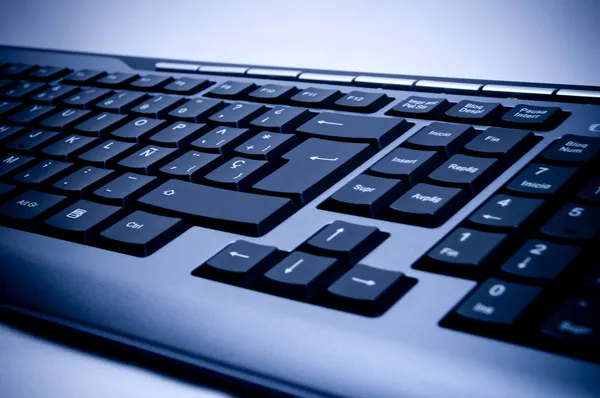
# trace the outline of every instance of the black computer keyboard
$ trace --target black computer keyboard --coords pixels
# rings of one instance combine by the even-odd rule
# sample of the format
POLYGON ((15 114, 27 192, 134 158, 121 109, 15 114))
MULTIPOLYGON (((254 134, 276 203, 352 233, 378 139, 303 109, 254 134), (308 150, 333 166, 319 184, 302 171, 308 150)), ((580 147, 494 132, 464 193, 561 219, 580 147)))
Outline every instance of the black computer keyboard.
POLYGON ((596 92, 538 85, 496 84, 359 76, 213 65, 199 68, 190 63, 156 63, 156 71, 121 72, 73 68, 69 63, 50 65, 9 62, 0 68, 0 223, 5 226, 139 257, 148 257, 194 226, 242 235, 191 271, 189 275, 370 317, 380 316, 412 289, 417 289, 420 270, 478 281, 472 291, 440 321, 440 326, 597 361, 600 343, 600 264, 593 251, 600 239, 600 124, 600 116, 596 92), (434 230, 451 222, 452 227, 411 265, 413 273, 364 265, 361 261, 394 233, 360 221, 368 218, 434 230), (308 206, 325 211, 353 216, 353 222, 341 219, 325 225, 291 251, 256 241, 308 206), (358 168, 362 171, 317 202, 317 198, 358 168), (569 122, 570 129, 552 139, 546 137, 569 122), (472 210, 456 218, 469 204, 472 210))

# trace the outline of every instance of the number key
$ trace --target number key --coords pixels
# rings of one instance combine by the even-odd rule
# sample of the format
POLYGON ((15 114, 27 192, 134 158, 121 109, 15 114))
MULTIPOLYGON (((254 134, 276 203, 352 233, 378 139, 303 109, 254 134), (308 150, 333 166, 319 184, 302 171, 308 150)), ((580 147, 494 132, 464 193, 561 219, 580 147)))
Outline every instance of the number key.
POLYGON ((576 173, 577 169, 572 167, 566 167, 538 164, 532 164, 522 171, 507 185, 507 189, 518 194, 537 195, 551 195, 557 193, 569 180, 572 176, 576 173))
POLYGON ((469 219, 470 222, 486 227, 511 230, 521 227, 526 221, 530 220, 532 216, 540 207, 545 200, 537 199, 522 198, 503 194, 499 194, 492 198, 472 215, 469 219))
POLYGON ((585 205, 573 204, 567 204, 552 217, 542 228, 541 232, 550 237, 569 240, 579 240, 590 241, 600 235, 600 208, 585 205))
POLYGON ((550 280, 554 279, 566 269, 578 255, 582 249, 574 246, 563 245, 540 240, 530 240, 524 245, 502 266, 501 270, 506 273, 521 278, 543 280, 550 280))

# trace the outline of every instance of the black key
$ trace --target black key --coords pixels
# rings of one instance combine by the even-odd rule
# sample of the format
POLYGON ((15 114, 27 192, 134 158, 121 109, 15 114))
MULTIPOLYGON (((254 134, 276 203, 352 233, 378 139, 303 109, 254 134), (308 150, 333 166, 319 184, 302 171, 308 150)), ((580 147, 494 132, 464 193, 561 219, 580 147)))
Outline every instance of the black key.
POLYGON ((423 151, 400 147, 395 149, 372 166, 368 171, 371 173, 388 177, 400 178, 408 184, 413 185, 423 180, 426 176, 443 162, 444 158, 439 152, 431 151, 423 151))
POLYGON ((23 127, 15 126, 8 124, 0 124, 0 142, 7 140, 14 137, 19 134, 23 132, 23 127))
POLYGON ((264 132, 257 135, 240 145, 235 150, 235 152, 246 157, 250 157, 263 160, 274 161, 278 160, 283 154, 287 152, 299 143, 298 138, 292 134, 282 134, 276 133, 264 132))
POLYGON ((563 163, 584 164, 592 161, 600 155, 600 138, 596 137, 590 137, 570 135, 566 135, 555 142, 547 149, 542 153, 541 157, 544 159, 552 162, 563 163))
POLYGON ((83 196, 92 191, 105 182, 109 177, 114 176, 115 172, 111 170, 106 170, 93 167, 84 167, 52 184, 53 188, 63 194, 78 196, 83 196))
POLYGON ((12 193, 16 191, 16 187, 12 185, 1 183, 0 184, 0 198, 5 198, 7 197, 12 193))
POLYGON ((35 158, 29 156, 17 155, 8 154, 0 157, 0 177, 2 177, 18 170, 19 169, 24 167, 32 162, 35 158))
POLYGON ((36 102, 50 105, 54 105, 63 99, 74 94, 79 91, 79 88, 77 87, 66 85, 61 85, 57 85, 51 86, 40 92, 32 96, 31 99, 36 102))
POLYGON ((135 114, 154 118, 165 117, 171 109, 185 101, 183 97, 167 95, 158 95, 152 97, 131 109, 130 112, 135 114))
POLYGON ((431 118, 433 119, 438 118, 443 115, 445 111, 449 109, 450 104, 445 98, 428 98, 415 96, 411 96, 399 103, 390 110, 388 114, 407 116, 407 117, 424 118, 431 118))
POLYGON ((88 87, 83 89, 76 94, 63 100, 64 104, 69 107, 87 109, 91 109, 95 103, 108 96, 114 93, 111 89, 96 88, 92 88, 88 87))
POLYGON ((257 100, 263 102, 281 102, 285 101, 298 92, 298 89, 292 86, 287 86, 272 84, 267 84, 261 87, 260 87, 248 94, 248 97, 253 100, 257 100))
POLYGON ((500 103, 479 102, 468 100, 463 100, 456 104, 445 113, 446 117, 453 120, 464 121, 471 123, 476 123, 487 124, 496 122, 504 110, 504 109, 500 103))
POLYGON ((159 171, 159 173, 169 178, 176 178, 196 182, 200 181, 205 174, 215 168, 222 163, 222 157, 217 154, 203 153, 195 151, 188 152, 164 166, 159 171))
POLYGON ((42 127, 53 130, 64 131, 70 127, 81 122, 91 116, 91 111, 87 110, 73 109, 66 109, 49 117, 49 118, 43 120, 39 123, 42 127))
POLYGON ((24 184, 38 186, 42 184, 47 184, 59 178, 73 168, 74 164, 51 160, 45 160, 24 171, 20 172, 13 177, 14 181, 24 184))
POLYGON ((504 264, 501 269, 504 273, 517 277, 532 280, 543 281, 554 280, 560 276, 579 254, 581 250, 579 247, 552 243, 535 239, 537 240, 530 240, 526 243, 508 260, 504 264))
POLYGON ((514 178, 505 188, 518 194, 539 195, 543 196, 556 194, 571 178, 578 170, 572 167, 565 167, 549 165, 544 165, 535 163, 529 165, 514 178))
MULTIPOLYGON (((19 124, 29 124, 34 122, 53 113, 56 109, 55 107, 35 104, 33 105, 29 105, 23 109, 11 115, 7 120, 19 124)), ((0 111, 2 108, 0 102, 0 111)))
POLYGON ((409 129, 412 125, 403 119, 361 116, 324 112, 319 114, 301 126, 297 130, 298 133, 309 137, 317 137, 348 141, 364 142, 376 145, 377 147, 382 148, 391 142, 409 129))
POLYGON ((101 236, 103 243, 111 249, 142 257, 151 255, 166 244, 177 237, 186 227, 181 219, 161 216, 148 213, 141 211, 136 211, 102 232, 101 236))
POLYGON ((262 274, 281 258, 279 251, 274 247, 260 245, 244 241, 237 241, 230 244, 202 265, 193 271, 193 275, 217 280, 241 286, 252 286, 256 284, 262 276, 262 274))
POLYGON ((345 95, 334 103, 335 108, 348 111, 371 113, 376 112, 391 101, 390 97, 383 93, 354 91, 352 91, 345 95))
POLYGON ((248 125, 255 118, 267 111, 267 108, 259 104, 235 103, 219 111, 208 119, 211 121, 223 125, 236 127, 240 127, 248 125))
POLYGON ((63 138, 44 148, 40 152, 47 156, 56 158, 67 161, 74 160, 77 155, 82 152, 85 151, 95 145, 99 139, 77 135, 69 135, 65 138, 63 138))
POLYGON ((6 79, 0 79, 0 89, 6 89, 14 84, 16 83, 12 80, 6 79))
POLYGON ((464 320, 477 322, 477 323, 493 325, 496 327, 503 326, 514 326, 524 315, 541 292, 541 288, 530 286, 494 279, 488 279, 474 290, 470 294, 457 308, 455 314, 464 320))
POLYGON ((328 199, 323 208, 338 212, 354 214, 370 217, 376 217, 395 199, 407 188, 400 180, 375 177, 363 174, 358 176, 341 188, 328 199))
POLYGON ((458 228, 436 245, 416 267, 435 272, 469 278, 478 278, 486 272, 490 265, 502 251, 503 245, 507 238, 506 234, 483 232, 471 229, 463 228, 458 228))
POLYGON ((58 137, 59 133, 42 130, 32 130, 32 131, 8 143, 6 146, 9 149, 20 151, 32 151, 37 149, 53 140, 58 137))
POLYGON ((16 224, 21 226, 23 222, 30 223, 34 222, 50 212, 65 204, 67 197, 44 193, 33 190, 29 190, 3 203, 0 207, 0 217, 15 221, 20 221, 16 224))
POLYGON ((309 239, 303 247, 307 251, 321 255, 338 258, 347 264, 355 264, 387 238, 387 234, 383 233, 376 227, 358 225, 349 223, 342 221, 336 221, 323 228, 309 239))
POLYGON ((135 74, 119 72, 115 72, 100 78, 96 81, 96 84, 102 86, 112 88, 125 87, 129 83, 139 77, 135 74))
POLYGON ((138 142, 149 136, 165 126, 166 122, 165 120, 152 119, 145 117, 139 117, 126 124, 111 133, 111 136, 125 141, 138 142))
POLYGON ((297 108, 277 106, 257 118, 250 123, 250 126, 259 129, 285 133, 294 131, 299 126, 311 118, 314 114, 303 108, 297 108))
POLYGON ((600 236, 600 208, 586 205, 570 203, 564 206, 542 227, 541 232, 547 236, 560 239, 586 241, 590 241, 600 236))
POLYGON ((108 135, 109 132, 117 128, 123 124, 127 118, 127 116, 107 112, 103 112, 75 126, 74 129, 79 133, 103 138, 108 135))
POLYGON ((70 72, 70 70, 62 67, 42 66, 28 74, 28 77, 37 80, 46 81, 46 82, 54 80, 63 76, 70 72))
POLYGON ((536 212, 545 201, 541 199, 534 199, 517 197, 503 194, 498 194, 490 199, 473 214, 469 218, 470 222, 484 228, 507 230, 515 230, 519 228, 523 228, 533 217, 536 212))
POLYGON ((167 148, 156 146, 146 146, 127 157, 117 163, 119 166, 141 174, 151 174, 155 172, 164 164, 176 155, 176 149, 172 148, 167 148))
MULTIPOLYGON (((600 174, 598 174, 590 180, 583 188, 579 193, 578 196, 580 199, 598 204, 600 201, 600 174)), ((0 138, 1 134, 2 126, 0 126, 0 138)))
POLYGON ((233 81, 227 81, 219 85, 218 85, 205 95, 212 97, 217 97, 231 99, 241 98, 248 94, 256 89, 256 85, 252 83, 241 82, 233 81))
POLYGON ((77 71, 66 77, 63 82, 75 84, 85 84, 93 82, 102 77, 106 75, 106 72, 85 69, 83 70, 77 71))
POLYGON ((328 188, 341 177, 364 161, 370 154, 371 150, 367 144, 347 143, 328 141, 312 138, 299 145, 283 156, 288 162, 268 176, 253 186, 256 190, 270 194, 290 197, 300 205, 305 205, 328 188))
POLYGON ((271 197, 236 191, 233 191, 175 180, 170 180, 137 201, 142 205, 159 212, 167 212, 192 221, 206 227, 253 236, 261 236, 267 233, 285 219, 295 212, 296 208, 291 200, 283 198, 271 197))
POLYGON ((309 301, 322 292, 343 272, 343 269, 336 259, 332 258, 317 256, 299 251, 294 251, 267 272, 260 287, 267 292, 299 300, 309 301))
POLYGON ((165 85, 173 80, 173 78, 169 76, 155 75, 149 75, 145 76, 142 76, 130 83, 130 87, 135 89, 151 91, 156 91, 165 85))
POLYGON ((217 168, 205 176, 206 180, 211 183, 222 187, 240 191, 248 189, 256 182, 267 175, 271 170, 269 163, 265 161, 235 157, 217 168))
POLYGON ((550 129, 555 126, 562 112, 560 108, 556 107, 550 107, 526 105, 517 105, 502 116, 502 123, 508 125, 523 128, 541 129, 542 130, 550 129))
POLYGON ((105 141, 99 145, 80 155, 78 158, 95 166, 105 168, 112 166, 121 158, 133 151, 136 147, 135 143, 131 143, 113 140, 105 141))
POLYGON ((247 139, 252 133, 250 130, 246 129, 226 127, 217 127, 191 143, 191 146, 199 150, 227 155, 237 146, 247 139))
POLYGON ((414 147, 416 149, 432 150, 441 151, 447 158, 461 150, 463 146, 473 138, 477 133, 475 129, 471 126, 434 122, 420 130, 409 138, 403 145, 414 147))
POLYGON ((24 75, 29 73, 37 68, 38 66, 21 63, 12 63, 0 69, 0 77, 16 77, 24 75))
POLYGON ((310 87, 298 93, 291 98, 290 102, 298 105, 310 107, 327 107, 333 104, 336 100, 342 96, 341 92, 339 90, 331 89, 325 89, 310 87))
POLYGON ((222 101, 213 99, 197 98, 188 101, 168 113, 168 117, 174 118, 196 123, 202 121, 208 116, 213 114, 227 105, 222 101))
POLYGON ((148 96, 147 94, 140 92, 126 91, 122 91, 111 96, 96 103, 95 107, 101 110, 123 114, 127 112, 131 108, 141 102, 145 100, 148 96))
MULTIPOLYGON (((600 299, 594 298, 587 298, 583 296, 571 296, 552 316, 542 327, 542 332, 547 335, 558 339, 565 342, 569 342, 575 344, 589 344, 600 345, 600 299)), ((592 350, 590 353, 597 352, 592 350)))
POLYGON ((596 266, 584 279, 582 282, 582 287, 595 294, 600 294, 600 266, 596 266))
POLYGON ((164 91, 172 93, 185 95, 194 94, 210 86, 212 83, 207 80, 203 79, 198 79, 186 77, 180 77, 180 78, 170 83, 164 87, 164 91))
POLYGON ((127 173, 107 183, 93 192, 94 199, 104 203, 127 208, 131 206, 135 200, 157 185, 158 179, 154 177, 130 173, 127 173))
POLYGON ((107 205, 90 202, 86 200, 81 200, 59 212, 55 215, 45 221, 45 225, 62 239, 74 240, 80 242, 88 243, 94 239, 98 233, 113 222, 119 215, 121 208, 107 205))
POLYGON ((440 225, 453 215, 467 201, 467 196, 463 190, 456 188, 440 187, 421 183, 413 187, 392 204, 386 213, 386 218, 393 220, 430 227, 435 227, 440 225))
POLYGON ((204 124, 200 124, 178 121, 160 131, 149 138, 151 143, 168 147, 176 147, 180 149, 184 148, 191 142, 207 131, 207 126, 204 124))
POLYGON ((19 83, 7 89, 0 93, 0 96, 8 99, 15 100, 24 99, 41 90, 47 86, 43 83, 39 82, 19 82, 19 83))
MULTIPOLYGON (((4 116, 9 114, 12 112, 17 110, 22 104, 18 102, 4 101, 0 101, 0 116, 4 116)), ((23 122, 26 123, 28 122, 23 122)))
POLYGON ((479 158, 458 154, 453 156, 429 175, 429 179, 436 184, 464 188, 468 191, 474 194, 480 191, 499 175, 502 170, 501 165, 498 160, 489 158, 479 158))
POLYGON ((467 153, 477 156, 494 157, 502 159, 508 163, 512 164, 530 149, 536 143, 536 138, 531 132, 520 130, 509 129, 492 127, 487 129, 464 146, 467 153))
POLYGON ((326 303, 330 306, 348 311, 370 316, 376 316, 383 313, 415 284, 416 280, 407 277, 401 272, 380 269, 358 264, 347 272, 327 289, 326 303))

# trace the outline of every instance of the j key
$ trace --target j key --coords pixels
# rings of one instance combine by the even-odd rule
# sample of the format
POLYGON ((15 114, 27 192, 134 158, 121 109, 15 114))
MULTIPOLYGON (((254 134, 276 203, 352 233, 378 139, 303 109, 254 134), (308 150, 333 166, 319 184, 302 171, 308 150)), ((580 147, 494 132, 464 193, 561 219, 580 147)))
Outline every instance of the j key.
POLYGON ((467 100, 463 100, 456 104, 445 113, 446 117, 453 120, 464 121, 471 123, 480 123, 485 124, 495 122, 499 118, 503 111, 502 105, 498 103, 482 102, 478 102, 467 100))
POLYGON ((133 143, 124 142, 115 140, 109 140, 100 144, 94 148, 78 156, 78 158, 97 167, 106 168, 113 165, 121 158, 125 156, 135 149, 136 145, 133 143))
POLYGON ((83 84, 90 83, 106 75, 106 72, 85 69, 83 70, 77 71, 66 77, 63 81, 67 83, 78 84, 83 84))
POLYGON ((91 116, 91 111, 87 110, 73 109, 67 109, 59 112, 48 118, 43 120, 39 123, 42 127, 53 130, 64 131, 70 127, 81 122, 91 116))
POLYGON ((284 133, 289 132, 293 132, 297 127, 305 122, 313 116, 315 115, 304 108, 279 107, 275 107, 266 113, 260 116, 251 122, 250 126, 259 129, 267 130, 284 133))
POLYGON ((18 173, 13 178, 13 180, 20 183, 38 186, 42 184, 47 184, 59 178, 73 168, 74 164, 51 160, 46 160, 26 170, 18 173))
POLYGON ((590 241, 600 236, 600 207, 596 207, 571 203, 564 206, 542 227, 541 232, 547 236, 560 239, 573 240, 590 241))
POLYGON ((475 129, 470 126, 444 123, 434 122, 420 130, 406 141, 405 145, 410 146, 416 149, 431 150, 441 151, 447 158, 461 150, 463 146, 473 138, 477 133, 475 129))
POLYGON ((380 269, 358 264, 352 268, 328 288, 325 299, 328 305, 368 316, 376 316, 383 313, 415 284, 415 279, 405 277, 403 273, 394 271, 380 269))
POLYGON ((101 169, 94 167, 84 167, 52 184, 53 188, 62 194, 78 196, 82 196, 96 189, 99 185, 103 184, 106 179, 114 175, 115 171, 101 169))
POLYGON ((547 335, 558 339, 562 341, 578 344, 589 344, 600 345, 600 299, 594 298, 587 298, 583 296, 571 296, 552 316, 542 328, 542 332, 547 335))
POLYGON ((8 124, 0 124, 0 142, 7 140, 16 136, 24 131, 23 127, 15 126, 8 124))
POLYGON ((210 115, 225 107, 225 103, 222 101, 213 99, 197 98, 186 102, 173 110, 169 112, 168 116, 171 118, 179 119, 190 122, 194 122, 196 123, 202 121, 210 115))
POLYGON ((101 232, 101 237, 111 250, 116 250, 142 257, 151 255, 167 243, 179 235, 186 227, 181 219, 161 216, 148 213, 141 211, 137 211, 101 232))
POLYGON ((101 110, 123 114, 127 112, 127 110, 141 102, 145 100, 148 96, 147 94, 140 92, 126 91, 122 91, 98 102, 95 107, 101 110))
MULTIPOLYGON (((56 107, 35 104, 33 105, 29 105, 21 110, 11 115, 7 120, 18 124, 29 124, 49 115, 56 111, 56 107)), ((0 105, 0 112, 2 108, 0 105)))
POLYGON ((217 86, 207 93, 206 96, 232 99, 241 98, 248 94, 256 89, 256 85, 252 83, 239 82, 233 81, 226 81, 226 82, 217 86))
POLYGON ((476 211, 469 219, 470 222, 485 228, 508 230, 515 230, 524 226, 532 217, 544 202, 542 199, 534 199, 517 197, 503 194, 498 194, 493 197, 485 204, 476 211))
POLYGON ((544 281, 555 280, 573 261, 579 254, 581 250, 579 247, 559 244, 538 240, 529 240, 502 266, 501 271, 516 277, 532 280, 544 281))
POLYGON ((173 78, 169 76, 153 75, 148 75, 139 78, 131 83, 130 82, 130 87, 135 89, 146 90, 151 91, 156 90, 173 80, 173 78))
POLYGON ((135 200, 147 192, 158 184, 158 179, 154 177, 130 173, 127 173, 107 183, 93 192, 94 200, 113 205, 127 208, 131 206, 135 200))
POLYGON ((439 118, 450 106, 449 102, 445 99, 441 98, 428 98, 415 96, 411 96, 394 107, 389 112, 390 114, 410 117, 423 118, 439 118))
POLYGON ((136 106, 130 110, 131 113, 149 117, 157 118, 166 116, 168 111, 185 101, 182 97, 166 95, 158 95, 153 97, 152 97, 141 104, 136 106))
POLYGON ((433 227, 441 225, 461 207, 466 202, 467 197, 464 191, 458 188, 440 187, 422 183, 416 185, 404 194, 392 204, 386 213, 386 218, 429 227, 433 227))
POLYGON ((233 151, 233 149, 247 139, 252 133, 250 130, 246 129, 226 127, 216 127, 216 128, 207 133, 191 143, 191 146, 200 150, 210 152, 226 155, 233 151))
MULTIPOLYGON (((590 180, 583 188, 578 194, 578 198, 598 204, 600 201, 600 174, 598 174, 590 180)), ((0 141, 1 139, 1 134, 2 126, 0 126, 0 141)))
POLYGON ((291 98, 290 102, 298 105, 310 107, 327 107, 334 103, 339 98, 343 95, 339 90, 331 89, 323 89, 312 87, 310 87, 298 93, 291 98))
POLYGON ((19 155, 8 154, 0 157, 0 177, 7 175, 24 167, 33 162, 35 158, 34 157, 19 155))
POLYGON ((335 279, 341 275, 343 269, 335 258, 323 257, 310 254, 299 251, 294 251, 267 272, 261 285, 262 289, 274 294, 288 297, 299 300, 308 301, 324 291, 335 279))
POLYGON ((0 198, 5 198, 9 196, 16 191, 16 187, 12 185, 1 183, 0 184, 0 198))
MULTIPOLYGON (((12 112, 16 111, 22 104, 18 102, 4 101, 0 101, 0 116, 4 116, 9 114, 12 112)), ((26 121, 24 122, 20 122, 23 123, 29 123, 26 121)))
POLYGON ((582 282, 582 287, 596 294, 600 294, 600 266, 596 266, 584 279, 582 282))
POLYGON ((511 164, 518 159, 533 146, 536 140, 532 133, 527 131, 501 128, 492 127, 477 136, 464 146, 467 153, 477 156, 494 157, 502 159, 508 163, 511 164))
POLYGON ((502 118, 502 122, 507 125, 523 128, 530 128, 543 130, 551 128, 555 125, 555 121, 560 117, 561 109, 557 107, 548 107, 525 105, 518 105, 506 112, 506 113, 502 118))
POLYGON ((0 77, 16 77, 24 75, 36 69, 36 66, 22 63, 13 63, 0 69, 0 77))
POLYGON ((163 90, 172 93, 185 95, 194 94, 210 86, 211 84, 208 80, 202 79, 197 79, 186 77, 182 77, 165 86, 163 90))
POLYGON ((50 105, 54 105, 63 99, 74 94, 79 91, 79 88, 67 85, 54 85, 38 93, 33 95, 31 98, 33 101, 50 105))
POLYGON ((325 208, 333 211, 360 215, 370 217, 376 217, 395 199, 407 188, 401 181, 393 179, 375 177, 363 174, 355 178, 332 195, 325 204, 325 208))
POLYGON ((159 171, 160 174, 170 178, 176 178, 196 182, 200 181, 205 174, 215 168, 222 163, 222 157, 217 154, 203 153, 195 151, 190 151, 162 167, 159 171))
POLYGON ((109 132, 117 128, 124 123, 127 117, 126 115, 121 115, 107 112, 103 112, 93 117, 74 127, 75 131, 82 134, 99 137, 103 137, 107 136, 109 132))
POLYGON ((500 174, 502 168, 498 160, 487 158, 481 158, 458 154, 453 156, 429 175, 429 179, 435 183, 442 185, 453 186, 464 188, 469 192, 476 193, 480 191, 490 183, 495 178, 500 174))
POLYGON ((88 243, 95 238, 98 233, 112 223, 119 215, 121 208, 107 205, 90 202, 86 200, 81 200, 59 212, 55 215, 45 221, 45 225, 62 238, 88 243))
POLYGON ((258 134, 249 140, 238 146, 234 151, 238 154, 247 157, 256 158, 262 160, 275 161, 279 159, 282 155, 290 150, 300 142, 294 134, 284 134, 264 132, 258 134))
POLYGON ((288 162, 265 178, 254 185, 255 189, 265 193, 290 197, 300 205, 305 205, 328 188, 341 177, 364 161, 371 154, 371 148, 366 144, 334 142, 311 138, 302 143, 283 156, 288 162))
POLYGON ((497 233, 485 232, 464 228, 458 228, 436 245, 426 256, 423 262, 419 267, 436 272, 469 278, 478 278, 484 273, 494 259, 502 249, 503 243, 507 240, 507 235, 497 233))
POLYGON ((97 144, 98 140, 95 138, 76 135, 69 135, 57 141, 42 149, 40 152, 47 156, 67 161, 70 160, 74 160, 78 154, 88 149, 97 144))
POLYGON ((288 99, 293 95, 298 92, 298 89, 292 86, 286 86, 271 84, 267 84, 261 87, 260 87, 248 94, 248 97, 253 100, 257 100, 263 102, 280 102, 284 101, 288 99))
POLYGON ((151 143, 168 147, 176 147, 181 149, 207 131, 206 124, 201 124, 191 123, 178 121, 160 131, 149 138, 151 143))
POLYGON ((267 175, 271 170, 269 163, 265 161, 235 157, 208 174, 205 177, 208 182, 227 188, 241 191, 246 190, 256 182, 267 175))
POLYGON ((409 184, 414 185, 423 179, 443 162, 444 158, 439 152, 431 151, 423 151, 400 147, 395 149, 372 166, 368 171, 371 173, 388 177, 400 178, 409 184))
POLYGON ((142 205, 159 212, 167 212, 176 216, 189 219, 193 222, 203 226, 252 236, 262 236, 297 210, 290 199, 272 197, 200 185, 171 179, 137 201, 142 205))
POLYGON ((217 280, 241 286, 251 286, 256 284, 261 278, 263 273, 279 260, 281 256, 277 248, 269 246, 265 246, 243 241, 236 241, 226 247, 202 265, 192 272, 194 275, 217 280))
POLYGON ((412 125, 403 119, 359 116, 324 112, 319 114, 301 126, 297 130, 298 133, 309 137, 317 137, 348 141, 364 142, 373 144, 380 148, 384 147, 409 129, 412 125))
POLYGON ((71 70, 61 67, 43 66, 33 71, 28 74, 29 78, 31 78, 35 80, 39 80, 48 82, 54 80, 63 76, 67 74, 71 70))
POLYGON ((213 115, 208 119, 211 121, 223 125, 237 127, 241 127, 249 124, 254 119, 265 112, 267 108, 259 104, 234 103, 213 115))
POLYGON ((146 174, 151 174, 158 170, 162 165, 170 160, 177 153, 175 148, 167 148, 156 146, 147 146, 118 162, 118 165, 137 173, 146 174))
POLYGON ((513 326, 520 320, 541 292, 541 288, 538 287, 528 286, 496 279, 488 279, 478 287, 460 304, 455 313, 458 316, 468 321, 475 321, 483 325, 487 324, 497 326, 513 326))
POLYGON ((111 136, 124 141, 139 142, 145 138, 156 132, 166 124, 165 120, 152 119, 145 117, 139 117, 133 120, 112 132, 111 136))
POLYGON ((18 221, 21 226, 23 221, 30 222, 34 222, 54 210, 65 204, 67 197, 44 193, 33 190, 29 190, 3 203, 0 207, 0 217, 11 220, 18 221))
POLYGON ((541 157, 548 161, 560 163, 584 164, 593 161, 600 153, 600 138, 596 137, 591 137, 568 135, 566 135, 555 142, 547 149, 542 153, 541 157))
POLYGON ((375 112, 390 102, 390 98, 386 94, 382 93, 368 92, 352 91, 336 101, 333 106, 338 109, 357 112, 371 113, 375 112))
POLYGON ((351 264, 355 264, 367 254, 380 244, 388 236, 375 227, 365 226, 340 221, 336 221, 323 228, 307 241, 304 246, 307 251, 326 256, 340 258, 344 263, 351 264))
POLYGON ((50 142, 59 136, 59 133, 42 130, 32 130, 32 131, 8 143, 6 146, 9 149, 20 151, 32 151, 38 149, 44 145, 50 142))
POLYGON ((87 109, 92 109, 93 105, 97 102, 106 97, 114 93, 111 89, 95 88, 89 88, 84 88, 84 89, 76 94, 63 100, 64 104, 69 107, 87 109))
POLYGON ((566 167, 549 165, 535 164, 531 164, 517 175, 506 187, 509 190, 518 194, 541 195, 552 195, 558 192, 571 178, 578 170, 572 167, 566 167))
POLYGON ((20 83, 3 91, 0 95, 5 98, 13 100, 18 99, 23 99, 45 88, 47 86, 43 83, 39 82, 20 82, 20 83))
POLYGON ((137 75, 128 73, 116 72, 100 78, 96 81, 96 84, 102 86, 112 88, 124 87, 129 83, 137 78, 137 75))

